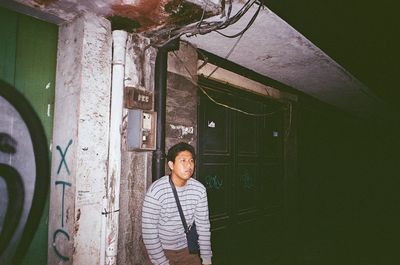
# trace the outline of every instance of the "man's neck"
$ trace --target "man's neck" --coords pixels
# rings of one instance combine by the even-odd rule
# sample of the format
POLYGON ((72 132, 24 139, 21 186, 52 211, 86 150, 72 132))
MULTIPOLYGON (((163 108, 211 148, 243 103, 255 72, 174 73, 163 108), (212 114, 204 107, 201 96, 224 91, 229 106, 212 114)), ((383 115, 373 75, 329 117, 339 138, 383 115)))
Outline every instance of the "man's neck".
POLYGON ((172 182, 173 182, 176 187, 181 187, 185 186, 188 180, 183 180, 173 175, 171 175, 172 182))

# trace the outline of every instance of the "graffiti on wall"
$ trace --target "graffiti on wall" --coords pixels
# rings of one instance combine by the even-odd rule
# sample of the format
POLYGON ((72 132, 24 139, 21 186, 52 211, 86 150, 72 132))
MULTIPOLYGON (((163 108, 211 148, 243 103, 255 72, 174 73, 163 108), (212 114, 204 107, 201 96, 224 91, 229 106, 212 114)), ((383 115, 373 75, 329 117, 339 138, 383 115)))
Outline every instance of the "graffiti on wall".
POLYGON ((223 180, 217 175, 207 175, 205 178, 205 184, 206 188, 219 190, 220 189, 221 189, 223 184, 223 180))
POLYGON ((254 181, 254 177, 253 176, 248 170, 244 170, 240 176, 240 182, 242 183, 242 187, 245 189, 249 189, 249 190, 253 189, 255 185, 254 181))
MULTIPOLYGON (((58 258, 64 261, 68 261, 69 257, 59 249, 59 245, 58 243, 61 238, 64 240, 70 241, 70 236, 68 232, 64 229, 65 221, 65 215, 64 217, 65 209, 65 195, 66 189, 71 187, 73 185, 69 182, 64 180, 56 180, 54 184, 56 187, 60 187, 61 191, 61 208, 60 227, 54 231, 53 236, 52 246, 54 251, 58 258)), ((64 175, 63 172, 65 172, 69 177, 70 173, 70 170, 68 166, 67 155, 68 150, 73 142, 71 138, 65 148, 63 148, 57 144, 56 149, 60 157, 60 161, 58 165, 56 174, 57 178, 64 175)))
POLYGON ((22 259, 35 233, 45 205, 48 192, 50 178, 49 167, 49 157, 46 137, 41 123, 28 101, 15 88, 0 80, 0 264, 18 264, 22 259))

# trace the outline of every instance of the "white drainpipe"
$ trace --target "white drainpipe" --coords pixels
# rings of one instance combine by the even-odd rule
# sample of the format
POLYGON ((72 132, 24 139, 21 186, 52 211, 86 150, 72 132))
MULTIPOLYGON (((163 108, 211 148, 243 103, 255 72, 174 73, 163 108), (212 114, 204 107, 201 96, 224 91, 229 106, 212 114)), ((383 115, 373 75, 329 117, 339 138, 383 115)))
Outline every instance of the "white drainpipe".
POLYGON ((116 264, 118 241, 119 217, 120 175, 121 177, 121 132, 123 105, 124 77, 125 61, 125 53, 127 37, 127 32, 118 30, 112 32, 113 38, 113 58, 111 94, 110 130, 109 136, 110 140, 109 145, 108 170, 107 179, 107 193, 103 205, 103 217, 102 242, 100 260, 101 265, 105 264, 109 265, 116 264))

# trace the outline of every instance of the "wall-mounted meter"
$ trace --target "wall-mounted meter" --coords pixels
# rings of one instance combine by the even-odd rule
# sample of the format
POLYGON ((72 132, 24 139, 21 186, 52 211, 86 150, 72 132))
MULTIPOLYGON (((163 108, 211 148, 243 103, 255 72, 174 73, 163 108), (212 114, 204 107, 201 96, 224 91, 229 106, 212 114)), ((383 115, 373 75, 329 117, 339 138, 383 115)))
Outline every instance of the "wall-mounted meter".
POLYGON ((127 138, 128 150, 156 150, 156 112, 138 109, 132 109, 128 111, 128 125, 127 138))

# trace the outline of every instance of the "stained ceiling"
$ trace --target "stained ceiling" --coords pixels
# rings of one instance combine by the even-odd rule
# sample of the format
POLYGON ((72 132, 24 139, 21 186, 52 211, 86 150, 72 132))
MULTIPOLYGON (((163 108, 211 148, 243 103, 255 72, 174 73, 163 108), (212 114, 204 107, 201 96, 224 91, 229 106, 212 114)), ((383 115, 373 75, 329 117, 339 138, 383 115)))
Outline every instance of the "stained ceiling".
MULTIPOLYGON (((384 1, 378 5, 355 0, 350 1, 336 0, 319 1, 315 0, 298 1, 284 0, 262 0, 266 6, 261 9, 256 19, 249 29, 235 38, 228 38, 214 32, 188 38, 182 37, 200 48, 255 72, 273 79, 311 96, 321 101, 357 115, 369 118, 396 117, 397 101, 399 95, 396 75, 399 71, 399 61, 393 52, 399 46, 396 41, 399 31, 397 19, 392 16, 394 9, 384 1)), ((219 12, 219 0, 83 0, 18 0, 12 1, 0 0, 0 5, 59 24, 72 19, 81 12, 94 12, 106 16, 115 15, 127 17, 139 23, 142 30, 162 28, 174 14, 173 24, 187 24, 195 21, 202 17, 202 7, 207 10, 207 21, 222 20, 221 15, 213 16, 219 12), (191 12, 183 12, 181 7, 188 3, 199 7, 190 7, 191 12), (184 18, 177 22, 179 16, 184 18)), ((220 32, 227 35, 236 34, 246 27, 257 10, 257 5, 253 5, 247 13, 236 23, 220 32)), ((235 0, 232 13, 237 12, 246 1, 235 0)))
MULTIPOLYGON (((388 119, 398 119, 396 103, 398 96, 393 100, 390 95, 394 95, 399 92, 394 87, 394 71, 393 64, 388 52, 383 52, 384 44, 379 50, 374 50, 374 45, 367 42, 368 37, 358 33, 353 35, 349 32, 342 37, 335 35, 332 28, 340 32, 346 30, 338 14, 326 7, 324 13, 319 14, 313 7, 308 10, 307 0, 304 4, 296 3, 291 10, 289 4, 294 1, 287 0, 288 7, 279 1, 273 1, 276 9, 288 16, 288 20, 293 15, 292 24, 308 33, 307 37, 267 7, 262 10, 254 23, 240 40, 226 38, 214 32, 204 36, 193 37, 186 39, 201 48, 261 74, 281 82, 307 94, 321 101, 365 118, 388 119), (376 54, 386 55, 385 59, 376 54), (330 11, 334 14, 327 15, 330 11), (306 21, 303 25, 302 20, 306 21)), ((247 22, 257 10, 253 7, 249 14, 236 24, 223 31, 227 35, 234 34, 246 26, 247 22)), ((388 43, 387 39, 375 39, 370 41, 374 43, 381 41, 388 43)), ((235 10, 239 8, 240 4, 236 3, 235 10)), ((355 30, 348 20, 350 29, 355 30)), ((390 46, 390 52, 396 51, 390 46)), ((364 29, 363 34, 367 31, 373 29, 364 29)), ((390 28, 379 28, 384 31, 390 28)), ((364 24, 359 21, 358 26, 364 24)))

